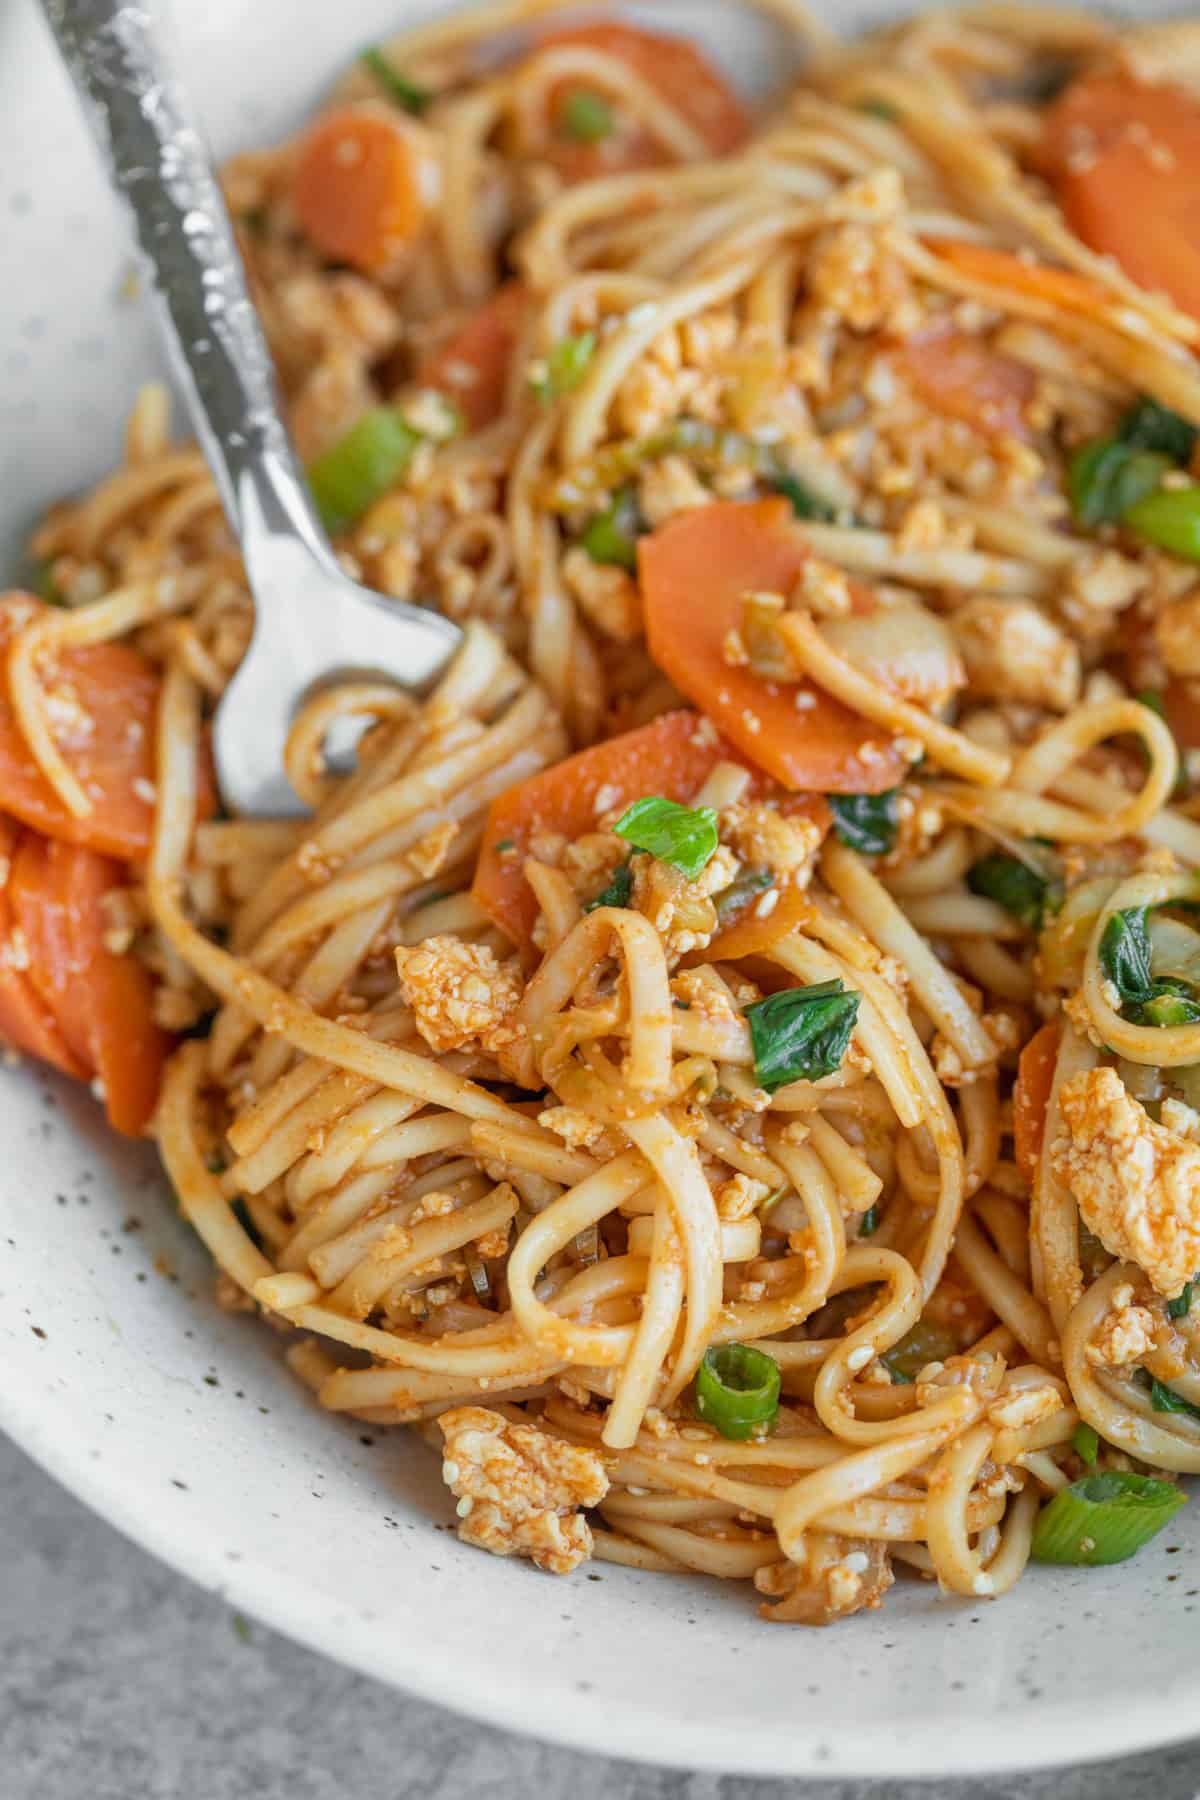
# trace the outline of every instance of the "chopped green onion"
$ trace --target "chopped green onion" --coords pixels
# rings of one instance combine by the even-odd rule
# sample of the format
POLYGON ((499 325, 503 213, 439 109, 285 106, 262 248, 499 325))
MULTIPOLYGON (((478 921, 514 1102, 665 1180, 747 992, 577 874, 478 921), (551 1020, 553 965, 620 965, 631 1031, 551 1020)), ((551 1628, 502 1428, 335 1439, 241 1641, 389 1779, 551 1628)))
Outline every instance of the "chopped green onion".
POLYGON ((1198 1279, 1194 1277, 1192 1281, 1187 1282, 1178 1296, 1168 1301, 1166 1309, 1169 1317, 1174 1320, 1187 1316, 1192 1306, 1194 1288, 1198 1279))
POLYGON ((725 928, 744 912, 753 900, 774 886, 774 876, 770 868, 748 867, 743 869, 730 885, 714 896, 714 904, 719 925, 725 928))
POLYGON ((241 1642, 249 1643, 251 1639, 250 1625, 246 1618, 239 1612, 234 1611, 231 1615, 231 1624, 234 1632, 241 1642))
POLYGON ((1156 991, 1151 999, 1132 1008, 1130 1014, 1131 1021, 1141 1025, 1162 1028, 1172 1028, 1200 1022, 1200 1005, 1191 996, 1182 983, 1163 981, 1156 983, 1156 991))
POLYGON ((898 791, 894 789, 880 794, 832 794, 827 797, 834 819, 834 828, 841 842, 863 855, 885 854, 894 848, 898 826, 898 791))
POLYGON ((332 535, 349 528, 404 477, 420 438, 393 407, 379 406, 366 411, 349 432, 308 467, 308 481, 323 525, 332 535))
POLYGON ((1130 507, 1123 516, 1126 524, 1146 541, 1184 560, 1200 562, 1200 486, 1191 485, 1186 487, 1152 492, 1130 507))
POLYGON ((695 1386, 696 1407, 699 1417, 728 1439, 745 1440, 772 1429, 779 1410, 781 1378, 778 1364, 763 1351, 737 1343, 729 1343, 707 1349, 697 1371, 695 1386))
POLYGON ((872 1236, 878 1228, 881 1216, 879 1206, 877 1202, 861 1215, 858 1228, 858 1238, 863 1238, 872 1236))
POLYGON ((1132 447, 1164 454, 1179 465, 1186 465, 1192 457, 1200 431, 1181 415, 1144 396, 1122 419, 1118 428, 1118 436, 1122 442, 1132 447))
POLYGON ((1200 1421, 1200 1408, 1180 1396, 1166 1384, 1153 1377, 1149 1377, 1149 1388, 1152 1409, 1156 1412, 1182 1415, 1200 1421))
POLYGON ((583 911, 588 912, 605 907, 628 907, 632 891, 633 879, 630 859, 626 859, 614 872, 605 888, 593 899, 585 904, 583 911))
POLYGON ((546 402, 577 389, 583 379, 597 343, 596 332, 588 331, 577 335, 562 338, 552 346, 544 359, 544 371, 540 371, 530 382, 540 398, 546 402))
POLYGON ((1055 898, 1060 896, 1052 884, 1019 859, 996 852, 985 857, 971 867, 967 874, 967 885, 971 892, 997 903, 1028 928, 1037 932, 1042 928, 1048 910, 1053 910, 1055 898))
POLYGON ((602 141, 611 135, 616 126, 612 107, 602 95, 589 89, 574 89, 566 96, 561 117, 562 128, 566 135, 579 142, 592 144, 602 141))
POLYGON ((633 488, 624 488, 619 491, 605 510, 593 517, 583 532, 580 542, 587 554, 597 563, 620 566, 632 572, 636 567, 637 558, 636 541, 643 528, 633 488))
POLYGON ((897 122, 901 115, 899 111, 893 104, 878 98, 867 98, 857 102, 857 110, 865 114, 890 123, 897 122))
POLYGON ((771 484, 775 491, 789 501, 795 516, 801 519, 822 522, 832 521, 836 516, 836 509, 822 497, 789 472, 783 471, 771 478, 771 484))
POLYGON ((65 598, 55 582, 49 561, 37 564, 33 590, 43 602, 52 606, 61 607, 66 605, 65 598))
POLYGON ((1082 1420, 1077 1426, 1071 1438, 1071 1447, 1088 1468, 1095 1468, 1099 1450, 1099 1436, 1093 1427, 1082 1420))
POLYGON ((1039 1514, 1034 1530, 1031 1554, 1039 1562, 1080 1566, 1103 1566, 1124 1561, 1154 1537, 1185 1503, 1185 1495, 1171 1483, 1134 1473, 1115 1471, 1089 1474, 1056 1493, 1039 1514))
POLYGON ((1139 1003, 1152 999, 1154 991, 1151 969, 1151 950, 1147 927, 1147 908, 1143 906, 1113 913, 1106 925, 1099 946, 1099 959, 1105 974, 1117 989, 1123 1003, 1139 1003))
POLYGON ((419 116, 427 109, 433 97, 430 91, 413 82, 400 71, 394 67, 378 48, 369 48, 360 55, 360 64, 371 73, 390 99, 411 114, 419 116))
POLYGON ((1075 453, 1069 465, 1067 486, 1073 513, 1077 524, 1088 527, 1125 520, 1132 509, 1161 487, 1163 477, 1173 466, 1169 458, 1153 451, 1134 448, 1115 439, 1103 439, 1090 444, 1075 453))
POLYGON ((633 802, 614 827, 616 834, 634 846, 677 868, 691 880, 697 878, 718 848, 717 811, 710 807, 688 808, 656 795, 633 802))
POLYGON ((505 838, 494 843, 493 848, 496 853, 503 853, 515 848, 515 841, 511 838, 505 838))
POLYGON ((797 1079, 818 1080, 836 1071, 842 1063, 856 1021, 861 997, 857 991, 846 990, 840 979, 817 985, 785 989, 745 1008, 750 1028, 757 1085, 769 1094, 797 1079))
POLYGON ((942 1362, 958 1350, 957 1340, 948 1328, 931 1320, 922 1319, 880 1359, 896 1379, 903 1383, 915 1381, 921 1370, 931 1363, 942 1362))

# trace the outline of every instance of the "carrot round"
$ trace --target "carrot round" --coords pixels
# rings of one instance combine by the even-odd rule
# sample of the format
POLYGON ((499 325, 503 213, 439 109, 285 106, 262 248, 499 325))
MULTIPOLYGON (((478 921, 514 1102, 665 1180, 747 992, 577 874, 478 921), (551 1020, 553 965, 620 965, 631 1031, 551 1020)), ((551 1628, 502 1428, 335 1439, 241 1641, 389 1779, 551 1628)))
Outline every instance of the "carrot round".
POLYGON ((1066 221, 1094 251, 1113 256, 1131 278, 1145 289, 1164 292, 1184 311, 1200 319, 1200 100, 1179 86, 1142 84, 1123 74, 1093 74, 1071 84, 1045 115, 1041 162, 1053 183, 1066 221))
POLYGON ((15 633, 37 605, 26 594, 0 595, 0 809, 54 838, 84 843, 125 860, 143 860, 148 853, 154 816, 155 728, 161 683, 157 671, 139 652, 120 642, 64 650, 41 675, 42 684, 49 698, 58 744, 92 804, 91 814, 77 819, 64 806, 39 769, 18 724, 10 699, 7 651, 15 633))
POLYGON ((493 421, 503 411, 512 356, 523 329, 529 306, 529 292, 518 282, 505 284, 448 339, 418 365, 414 378, 420 386, 438 389, 455 403, 470 429, 477 431, 493 421))
POLYGON ((1031 261, 1012 252, 964 240, 929 240, 928 247, 943 260, 970 278, 986 284, 1006 289, 1074 311, 1094 314, 1112 300, 1098 284, 1075 272, 1031 261))
POLYGON ((521 870, 532 839, 540 834, 561 834, 573 839, 596 829, 597 816, 651 794, 682 802, 690 801, 719 760, 740 760, 706 721, 689 711, 674 711, 642 727, 585 750, 527 780, 496 799, 490 807, 472 893, 476 901, 513 940, 528 949, 539 909, 521 870))
MULTIPOLYGON (((662 96, 699 134, 715 157, 732 151, 746 139, 750 125, 739 99, 696 45, 674 36, 650 32, 619 21, 569 27, 544 35, 538 47, 579 46, 621 59, 662 96)), ((551 96, 550 141, 543 154, 569 182, 604 174, 653 167, 672 159, 653 134, 641 127, 623 128, 618 118, 614 132, 595 143, 572 141, 567 124, 570 95, 587 84, 581 80, 564 81, 551 96)))
POLYGON ((88 1079, 93 1071, 67 1043, 54 1009, 32 977, 33 967, 43 948, 38 932, 28 930, 28 919, 15 909, 10 891, 13 875, 19 860, 23 833, 11 820, 0 816, 0 863, 7 877, 0 887, 0 1040, 16 1051, 29 1054, 78 1079, 88 1079))
POLYGON ((438 171, 420 127, 396 110, 373 100, 334 109, 318 118, 304 137, 293 180, 291 201, 302 230, 323 255, 377 277, 389 275, 403 260, 420 234, 438 191, 438 171))
POLYGON ((1031 433, 1025 412, 1036 391, 1036 376, 1027 366, 960 332, 935 328, 910 337, 897 351, 897 360, 924 401, 937 412, 963 422, 985 436, 1027 439, 1031 433))
POLYGON ((80 845, 50 844, 50 860, 68 918, 74 982, 72 1002, 82 1013, 95 1069, 101 1083, 109 1120, 115 1129, 129 1136, 141 1135, 157 1103, 162 1071, 172 1041, 155 1023, 153 1007, 154 984, 143 964, 131 953, 114 954, 107 946, 110 924, 104 904, 106 894, 126 880, 120 866, 80 845))
POLYGON ((11 860, 8 890, 13 919, 29 954, 28 978, 52 1015, 77 1064, 91 1076, 95 1071, 91 1040, 79 991, 70 916, 62 884, 52 853, 52 841, 33 830, 23 830, 11 860))
POLYGON ((791 790, 880 793, 896 785, 908 767, 892 742, 875 727, 817 688, 771 682, 745 666, 729 666, 725 660, 726 639, 742 623, 744 595, 751 590, 790 593, 809 553, 802 530, 793 523, 787 502, 775 499, 750 503, 720 502, 680 514, 639 544, 639 572, 650 655, 688 699, 702 709, 741 752, 791 790))
POLYGON ((1031 1186, 1034 1182, 1043 1144, 1048 1106, 1058 1054, 1060 1027, 1056 1021, 1051 1021, 1040 1028, 1021 1051, 1012 1099, 1014 1155, 1019 1171, 1031 1186))

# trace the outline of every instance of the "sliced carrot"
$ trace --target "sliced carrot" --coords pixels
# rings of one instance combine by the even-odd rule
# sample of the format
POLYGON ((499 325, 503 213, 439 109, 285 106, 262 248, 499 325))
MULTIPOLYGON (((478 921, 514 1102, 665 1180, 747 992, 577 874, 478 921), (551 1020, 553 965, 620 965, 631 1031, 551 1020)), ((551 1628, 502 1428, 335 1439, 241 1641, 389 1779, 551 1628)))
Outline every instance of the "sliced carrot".
POLYGON ((51 837, 84 844, 126 860, 143 860, 149 850, 154 814, 155 730, 161 679, 149 661, 127 644, 107 643, 65 651, 42 677, 63 721, 56 741, 92 803, 92 813, 80 819, 71 815, 43 776, 23 736, 11 704, 7 671, 7 650, 17 629, 37 604, 24 594, 0 594, 0 808, 51 837))
POLYGON ((524 326, 529 306, 529 292, 518 282, 506 283, 445 342, 417 367, 414 378, 420 386, 437 388, 455 402, 470 428, 477 431, 493 421, 503 410, 512 356, 524 326))
POLYGON ((140 1135, 153 1112, 171 1039, 155 1024, 153 1007, 154 983, 144 965, 131 953, 114 954, 105 943, 112 927, 103 901, 112 890, 125 884, 122 866, 79 845, 51 844, 51 870, 59 887, 69 926, 74 1005, 80 1009, 111 1125, 128 1136, 140 1135))
POLYGON ((1165 292, 1184 311, 1200 319, 1200 101, 1189 91, 1177 86, 1142 84, 1122 74, 1094 74, 1073 82, 1046 113, 1041 157, 1068 223, 1093 250, 1114 257, 1128 275, 1145 289, 1165 292))
POLYGON ((521 870, 532 839, 541 834, 562 834, 573 839, 596 829, 597 816, 651 794, 685 803, 693 797, 719 760, 741 760, 707 723, 690 710, 667 713, 649 724, 581 752, 527 780, 491 802, 472 896, 504 931, 518 943, 529 948, 538 908, 521 870))
POLYGON ((753 909, 727 929, 719 933, 702 952, 697 952, 692 961, 735 961, 768 954, 773 946, 793 931, 803 928, 813 915, 812 902, 804 890, 790 884, 783 887, 772 911, 762 918, 753 909))
POLYGON ((1035 262, 1008 251, 967 241, 942 239, 930 240, 927 247, 966 276, 983 283, 1016 292, 1074 311, 1093 314, 1110 302, 1110 296, 1098 284, 1075 272, 1035 262))
POLYGON ((35 831, 23 830, 11 862, 8 890, 14 922, 21 933, 28 953, 30 981, 55 1019, 62 1036, 81 1069, 94 1073, 92 1046, 78 984, 79 972, 75 969, 71 919, 52 840, 35 831))
POLYGON ((1031 1186, 1034 1182, 1043 1144, 1048 1106, 1058 1054, 1060 1027, 1055 1020, 1040 1028, 1021 1051, 1013 1094, 1013 1125, 1014 1157, 1020 1172, 1031 1186))
POLYGON ((12 872, 18 858, 23 833, 13 821, 0 815, 0 860, 7 877, 0 889, 0 1038, 15 1051, 29 1054, 78 1079, 89 1079, 92 1070, 76 1055, 62 1033, 56 1015, 31 978, 31 962, 41 947, 36 935, 30 936, 18 922, 9 888, 12 872))
MULTIPOLYGON (((646 31, 626 23, 608 22, 569 27, 544 35, 538 47, 581 46, 622 60, 673 106, 704 140, 709 150, 717 156, 733 151, 748 136, 749 122, 740 101, 705 55, 694 44, 677 37, 646 31)), ((550 141, 543 154, 569 182, 589 179, 604 174, 653 167, 673 160, 667 150, 651 132, 635 124, 626 130, 618 119, 613 133, 592 144, 571 139, 564 118, 571 93, 587 86, 583 79, 564 81, 551 95, 550 141)))
POLYGON ((1025 412, 1036 391, 1036 376, 1026 365, 965 334, 937 327, 909 337, 897 351, 896 360, 924 401, 937 412, 958 420, 986 436, 1027 439, 1031 432, 1025 412))
POLYGON ((291 198, 301 229, 323 255, 377 277, 388 275, 401 263, 421 231, 438 189, 437 167, 426 148, 421 129, 395 109, 373 100, 338 108, 319 117, 305 135, 294 175, 291 198))
POLYGON ((810 551, 784 500, 772 499, 750 503, 720 502, 680 514, 639 544, 639 571, 650 654, 683 694, 705 712, 740 751, 790 790, 879 793, 897 785, 908 765, 882 731, 815 687, 771 682, 744 666, 730 666, 725 660, 726 638, 742 624, 744 595, 753 590, 790 593, 810 551))
POLYGON ((1200 747, 1200 683, 1172 676, 1167 683, 1163 697, 1164 713, 1180 750, 1194 750, 1200 747))

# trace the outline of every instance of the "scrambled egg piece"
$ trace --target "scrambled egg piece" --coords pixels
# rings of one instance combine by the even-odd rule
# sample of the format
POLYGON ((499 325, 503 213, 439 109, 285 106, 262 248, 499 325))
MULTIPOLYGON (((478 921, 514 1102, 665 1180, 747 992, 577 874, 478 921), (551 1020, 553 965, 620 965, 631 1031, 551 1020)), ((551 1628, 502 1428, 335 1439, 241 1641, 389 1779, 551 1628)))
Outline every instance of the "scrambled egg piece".
POLYGON ((954 613, 951 624, 966 666, 970 688, 976 696, 1022 702, 1064 712, 1078 701, 1081 685, 1080 652, 1075 642, 1037 606, 1023 602, 977 596, 954 613))
POLYGON ((513 1425, 498 1412, 469 1405, 440 1415, 445 1444, 442 1477, 458 1499, 459 1533, 462 1540, 500 1555, 526 1555, 540 1568, 556 1574, 568 1573, 591 1556, 593 1543, 590 1527, 577 1509, 596 1506, 608 1491, 609 1480, 597 1452, 552 1438, 531 1425, 513 1425))
POLYGON ((1112 1255, 1141 1266, 1160 1295, 1175 1298, 1200 1267, 1200 1147, 1155 1123, 1128 1093, 1114 1069, 1098 1068, 1072 1077, 1062 1088, 1061 1104, 1071 1141, 1059 1140, 1052 1148, 1055 1171, 1075 1195, 1083 1221, 1112 1255))
POLYGON ((522 985, 517 960, 501 964, 489 946, 470 944, 450 935, 435 935, 412 947, 398 947, 394 955, 404 1001, 413 1009, 418 1031, 433 1051, 439 1054, 474 1043, 494 1054, 511 1049, 519 1033, 512 1018, 521 997, 522 985))
POLYGON ((877 1609, 894 1580, 885 1543, 852 1539, 820 1531, 806 1533, 804 1564, 789 1562, 764 1566, 755 1573, 754 1584, 758 1592, 777 1602, 759 1609, 766 1620, 822 1626, 863 1609, 877 1609))

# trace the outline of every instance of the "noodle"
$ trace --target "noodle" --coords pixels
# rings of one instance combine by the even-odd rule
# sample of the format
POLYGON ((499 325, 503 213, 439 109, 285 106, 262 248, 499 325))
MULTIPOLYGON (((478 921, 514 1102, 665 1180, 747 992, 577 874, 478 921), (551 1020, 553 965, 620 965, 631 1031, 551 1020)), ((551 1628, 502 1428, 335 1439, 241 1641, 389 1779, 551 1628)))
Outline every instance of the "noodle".
POLYGON ((200 454, 171 444, 164 391, 142 390, 117 471, 49 512, 33 541, 57 607, 4 598, 10 736, 0 746, 0 1034, 93 1084, 118 1129, 153 1134, 182 1209, 216 1262, 221 1304, 260 1311, 289 1333, 286 1362, 323 1408, 384 1426, 414 1424, 443 1454, 465 1539, 563 1573, 585 1558, 753 1583, 768 1618, 819 1625, 881 1603, 896 1572, 972 1599, 1007 1592, 1092 1464, 1114 1480, 1200 1470, 1200 1251, 1199 608, 1191 573, 1200 521, 1154 522, 1193 503, 1200 406, 1195 305, 1074 226, 1069 188, 1112 148, 1098 138, 1054 170, 1055 79, 1073 106, 1112 68, 1190 80, 1200 25, 1119 29, 1047 7, 938 10, 842 46, 794 0, 758 0, 790 77, 753 118, 693 47, 610 18, 581 24, 558 0, 499 0, 402 35, 353 68, 298 139, 234 161, 225 182, 301 452, 355 489, 335 545, 346 568, 383 594, 433 607, 463 625, 462 649, 425 699, 364 678, 332 680, 293 721, 285 771, 312 816, 287 823, 214 817, 210 720, 251 638, 253 601, 200 454), (345 237, 359 132, 386 134, 391 162, 425 193, 404 240, 345 237), (386 481, 344 446, 387 414, 409 448, 386 481), (355 771, 330 767, 327 742, 360 731, 355 771), (407 118, 380 70, 415 91, 407 118))

